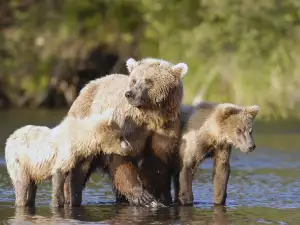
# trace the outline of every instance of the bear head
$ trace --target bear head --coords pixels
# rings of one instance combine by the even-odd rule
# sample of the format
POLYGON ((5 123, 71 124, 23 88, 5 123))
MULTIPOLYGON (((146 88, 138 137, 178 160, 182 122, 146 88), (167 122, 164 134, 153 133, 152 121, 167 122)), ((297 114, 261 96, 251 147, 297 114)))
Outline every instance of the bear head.
POLYGON ((254 105, 245 107, 227 103, 221 104, 216 107, 215 115, 214 116, 216 120, 216 124, 215 125, 218 129, 218 134, 221 139, 222 140, 227 142, 238 148, 243 152, 249 152, 253 151, 256 147, 255 143, 252 136, 253 128, 253 123, 255 118, 260 110, 259 106, 254 105))
POLYGON ((170 109, 176 107, 180 107, 183 97, 183 88, 181 79, 187 74, 188 66, 184 63, 179 63, 175 65, 163 60, 148 58, 143 59, 140 61, 136 61, 130 57, 126 63, 129 73, 129 80, 128 89, 125 93, 125 96, 129 104, 140 109, 153 109, 162 107, 170 109))

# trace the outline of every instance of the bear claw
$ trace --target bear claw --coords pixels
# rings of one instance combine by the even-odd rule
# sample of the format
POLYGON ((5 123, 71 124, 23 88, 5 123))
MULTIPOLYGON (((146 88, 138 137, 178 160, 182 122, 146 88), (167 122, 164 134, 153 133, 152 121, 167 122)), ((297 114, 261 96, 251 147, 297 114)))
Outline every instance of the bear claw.
POLYGON ((160 202, 156 200, 155 199, 150 193, 144 190, 141 194, 140 196, 133 200, 132 201, 133 204, 135 205, 139 205, 147 207, 166 207, 165 205, 160 202))

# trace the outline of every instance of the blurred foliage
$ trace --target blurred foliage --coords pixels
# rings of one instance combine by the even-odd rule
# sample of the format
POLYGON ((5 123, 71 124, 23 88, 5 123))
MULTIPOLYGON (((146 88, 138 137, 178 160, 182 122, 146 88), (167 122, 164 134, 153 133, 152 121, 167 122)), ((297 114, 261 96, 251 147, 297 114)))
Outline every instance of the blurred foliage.
POLYGON ((3 88, 12 96, 21 91, 36 94, 47 86, 51 69, 55 61, 64 59, 81 57, 90 49, 100 43, 105 44, 124 59, 132 56, 139 57, 155 57, 177 62, 186 62, 189 67, 189 73, 185 80, 185 101, 190 104, 195 96, 201 99, 220 102, 225 101, 244 105, 251 104, 261 105, 261 115, 266 119, 276 117, 300 117, 300 64, 298 63, 300 56, 300 0, 261 0, 164 0, 88 0, 84 1, 74 0, 12 0, 1 4, 0 17, 1 34, 0 39, 0 74, 5 84, 3 88))

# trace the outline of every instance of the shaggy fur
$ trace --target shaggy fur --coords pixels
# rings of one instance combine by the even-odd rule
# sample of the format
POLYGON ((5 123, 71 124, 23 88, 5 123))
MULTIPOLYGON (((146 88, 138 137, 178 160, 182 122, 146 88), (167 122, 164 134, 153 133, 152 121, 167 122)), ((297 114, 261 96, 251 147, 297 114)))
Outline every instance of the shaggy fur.
POLYGON ((182 79, 185 75, 187 71, 187 65, 183 63, 175 65, 165 61, 156 59, 147 58, 140 61, 136 61, 132 59, 127 60, 127 67, 130 75, 113 74, 90 82, 80 93, 80 94, 73 104, 68 114, 70 116, 83 117, 100 113, 108 107, 114 108, 114 118, 122 129, 126 138, 130 143, 133 148, 133 153, 131 158, 118 156, 110 157, 106 163, 109 167, 113 180, 114 187, 117 193, 117 200, 128 200, 131 204, 146 205, 157 205, 157 201, 153 200, 153 195, 159 200, 165 203, 170 203, 171 199, 170 188, 171 171, 173 166, 173 161, 175 150, 178 146, 180 139, 180 106, 182 101, 183 95, 182 79), (140 163, 138 168, 136 162, 138 159, 140 163))
POLYGON ((5 150, 5 156, 7 168, 16 192, 16 205, 21 206, 34 205, 35 201, 36 187, 37 183, 43 181, 52 177, 53 184, 52 203, 55 206, 64 204, 63 192, 64 176, 73 168, 79 160, 93 156, 103 152, 106 154, 117 154, 126 155, 130 153, 131 149, 129 143, 123 139, 121 130, 117 124, 111 118, 113 110, 109 110, 101 115, 94 115, 88 118, 81 119, 70 117, 65 118, 59 125, 52 129, 47 127, 28 125, 17 130, 7 139, 5 150))
POLYGON ((193 200, 192 183, 194 174, 202 161, 209 157, 213 157, 214 161, 213 181, 214 185, 214 200, 215 204, 225 204, 227 195, 227 185, 230 173, 230 154, 232 145, 244 152, 251 152, 256 148, 252 136, 252 128, 254 120, 259 111, 259 106, 252 106, 244 107, 227 103, 223 104, 207 103, 203 102, 195 106, 182 106, 182 125, 183 132, 181 145, 179 153, 180 163, 180 174, 177 174, 177 185, 175 184, 175 200, 179 200, 181 204, 192 204, 193 200))

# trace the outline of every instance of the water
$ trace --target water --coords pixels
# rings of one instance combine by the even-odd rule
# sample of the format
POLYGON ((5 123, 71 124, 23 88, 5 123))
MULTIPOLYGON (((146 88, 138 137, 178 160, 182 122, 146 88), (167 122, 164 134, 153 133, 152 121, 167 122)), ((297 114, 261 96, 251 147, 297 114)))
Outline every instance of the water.
POLYGON ((27 124, 44 125, 53 126, 62 119, 67 111, 24 110, 0 112, 0 142, 1 146, 0 157, 0 221, 4 224, 33 224, 37 223, 52 224, 221 224, 300 224, 300 141, 300 124, 294 121, 282 123, 256 124, 255 137, 257 148, 255 152, 246 154, 234 149, 231 160, 232 171, 228 187, 227 207, 213 207, 213 186, 211 182, 212 168, 212 162, 208 160, 203 164, 197 173, 193 185, 195 203, 193 207, 172 207, 154 210, 142 207, 128 207, 114 204, 114 198, 109 177, 99 173, 93 175, 86 188, 83 195, 83 207, 55 209, 49 208, 51 192, 50 182, 43 183, 38 189, 35 209, 19 209, 14 207, 14 193, 6 169, 3 154, 5 140, 14 129, 27 124))

